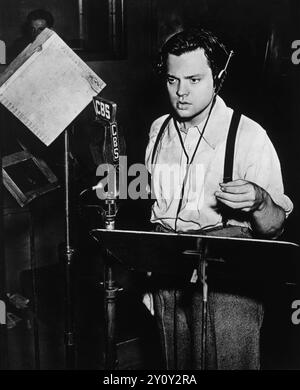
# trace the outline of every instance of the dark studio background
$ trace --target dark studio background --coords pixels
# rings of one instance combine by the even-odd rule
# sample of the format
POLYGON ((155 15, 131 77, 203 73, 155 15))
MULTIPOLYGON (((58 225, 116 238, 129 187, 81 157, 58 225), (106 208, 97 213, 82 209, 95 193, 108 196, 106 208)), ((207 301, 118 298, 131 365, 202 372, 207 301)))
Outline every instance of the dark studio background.
MULTIPOLYGON (((124 133, 127 147, 128 163, 143 162, 151 121, 168 111, 166 94, 153 70, 156 54, 163 41, 181 25, 200 25, 214 31, 228 48, 235 51, 221 95, 229 106, 239 108, 244 114, 257 121, 267 130, 280 158, 286 192, 294 202, 294 210, 288 220, 283 239, 300 243, 298 228, 300 187, 300 177, 298 173, 300 137, 298 127, 300 66, 292 63, 292 42, 300 38, 300 3, 295 0, 262 1, 236 0, 125 0, 123 14, 120 7, 121 1, 117 0, 117 36, 113 38, 110 32, 108 0, 84 0, 85 24, 84 36, 79 37, 78 1, 0 0, 0 39, 6 42, 9 55, 16 39, 21 35, 21 27, 28 12, 36 8, 45 8, 53 14, 55 21, 54 29, 73 47, 82 47, 77 52, 107 84, 100 96, 118 103, 118 123, 124 133)), ((38 199, 22 209, 7 191, 3 188, 4 241, 6 285, 2 292, 19 293, 32 300, 32 272, 30 262, 30 230, 33 218, 38 298, 38 306, 35 312, 31 305, 28 310, 20 311, 10 308, 22 320, 8 331, 8 365, 10 369, 35 369, 37 348, 32 325, 35 313, 39 327, 40 366, 44 369, 64 369, 63 342, 63 280, 61 250, 64 240, 64 213, 63 190, 59 189, 38 199)), ((97 245, 89 236, 88 231, 101 223, 100 216, 84 206, 98 201, 89 195, 79 201, 77 194, 97 181, 95 174, 97 163, 91 154, 90 147, 100 135, 91 122, 95 115, 91 105, 76 119, 75 130, 71 132, 74 169, 73 179, 77 218, 76 229, 75 286, 75 316, 78 339, 78 368, 102 368, 103 333, 102 298, 99 282, 102 278, 102 261, 97 245)), ((119 298, 118 327, 118 346, 120 366, 124 368, 145 368, 158 367, 157 340, 152 319, 144 309, 139 300, 141 277, 116 265, 115 274, 117 281, 124 289, 119 298)), ((291 323, 291 303, 300 297, 300 290, 294 286, 282 286, 269 290, 262 342, 263 368, 276 369, 300 369, 300 357, 297 346, 300 341, 300 328, 291 323)), ((1 110, 2 156, 8 155, 21 149, 16 139, 21 140, 34 154, 43 158, 62 182, 63 176, 63 136, 59 137, 53 144, 46 148, 8 112, 1 110)), ((141 229, 148 228, 149 202, 128 201, 122 203, 116 226, 141 229)))

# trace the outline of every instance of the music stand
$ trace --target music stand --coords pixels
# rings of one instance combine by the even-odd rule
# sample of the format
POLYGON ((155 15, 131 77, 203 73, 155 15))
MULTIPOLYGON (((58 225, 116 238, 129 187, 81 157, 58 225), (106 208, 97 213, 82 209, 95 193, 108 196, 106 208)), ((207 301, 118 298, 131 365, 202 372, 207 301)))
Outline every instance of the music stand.
MULTIPOLYGON (((291 242, 257 239, 229 237, 223 237, 205 234, 200 235, 119 230, 94 229, 90 233, 115 260, 136 271, 155 272, 168 275, 173 274, 181 274, 185 272, 197 269, 201 279, 203 296, 202 301, 202 356, 201 367, 205 370, 206 351, 207 306, 208 298, 208 283, 207 266, 212 264, 227 268, 247 280, 263 280, 270 277, 270 268, 272 272, 272 279, 282 282, 298 283, 300 267, 300 263, 296 255, 299 254, 299 245, 291 242), (268 257, 263 254, 268 253, 268 257)), ((115 340, 115 329, 114 318, 106 318, 107 333, 109 336, 106 359, 106 366, 114 369, 116 362, 111 360, 115 356, 113 351, 115 340)), ((114 300, 110 300, 110 306, 115 304, 114 300)))
MULTIPOLYGON (((70 186, 71 184, 69 154, 69 143, 68 128, 74 120, 91 101, 106 86, 102 79, 83 62, 53 30, 46 28, 37 37, 34 42, 26 47, 10 64, 0 76, 0 102, 20 120, 25 126, 48 147, 64 130, 64 168, 65 210, 65 273, 66 294, 65 298, 66 306, 65 342, 66 356, 66 368, 75 368, 75 350, 72 308, 71 267, 74 254, 72 235, 71 222, 72 203, 70 186)), ((8 172, 7 181, 11 192, 15 193, 20 203, 31 199, 32 191, 20 191, 13 185, 12 172, 8 172)))

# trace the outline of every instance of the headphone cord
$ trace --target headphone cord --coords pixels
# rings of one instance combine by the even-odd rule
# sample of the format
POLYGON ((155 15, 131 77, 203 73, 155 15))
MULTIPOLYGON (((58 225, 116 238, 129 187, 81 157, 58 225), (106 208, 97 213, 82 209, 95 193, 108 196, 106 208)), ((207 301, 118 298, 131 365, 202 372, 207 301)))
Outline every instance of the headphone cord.
POLYGON ((177 224, 179 216, 179 213, 181 209, 183 199, 184 191, 188 175, 189 169, 193 161, 202 139, 210 117, 211 113, 216 101, 217 93, 214 93, 214 95, 212 99, 212 103, 201 134, 199 138, 196 146, 194 152, 190 161, 189 160, 186 150, 184 146, 178 125, 175 119, 173 117, 174 121, 175 127, 179 137, 184 152, 187 158, 187 166, 183 182, 181 189, 180 197, 178 206, 175 219, 175 223, 174 228, 175 232, 177 232, 177 224))

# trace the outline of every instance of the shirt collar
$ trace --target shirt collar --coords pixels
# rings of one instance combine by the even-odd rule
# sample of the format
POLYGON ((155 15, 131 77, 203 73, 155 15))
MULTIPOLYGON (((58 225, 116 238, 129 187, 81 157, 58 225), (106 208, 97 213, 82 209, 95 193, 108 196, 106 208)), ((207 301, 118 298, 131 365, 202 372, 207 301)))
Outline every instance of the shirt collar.
MULTIPOLYGON (((205 130, 203 137, 205 141, 211 148, 215 149, 219 142, 221 142, 226 136, 229 124, 230 118, 230 111, 223 100, 223 99, 217 96, 215 104, 213 108, 205 130)), ((201 135, 204 124, 207 118, 204 118, 199 124, 195 126, 198 130, 201 135)), ((192 127, 185 129, 181 126, 179 126, 179 129, 186 134, 192 127)))

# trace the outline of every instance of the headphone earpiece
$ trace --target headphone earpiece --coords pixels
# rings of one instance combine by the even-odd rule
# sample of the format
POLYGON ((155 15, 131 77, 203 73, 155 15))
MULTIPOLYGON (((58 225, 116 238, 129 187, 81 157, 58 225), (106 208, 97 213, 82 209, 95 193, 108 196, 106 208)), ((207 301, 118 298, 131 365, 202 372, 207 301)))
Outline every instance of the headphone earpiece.
POLYGON ((215 80, 215 93, 218 94, 225 80, 227 73, 227 68, 229 64, 230 60, 234 53, 232 50, 231 50, 229 54, 224 68, 220 71, 215 80))
POLYGON ((217 77, 217 81, 220 81, 222 77, 225 72, 225 68, 223 69, 219 72, 219 73, 217 77))

